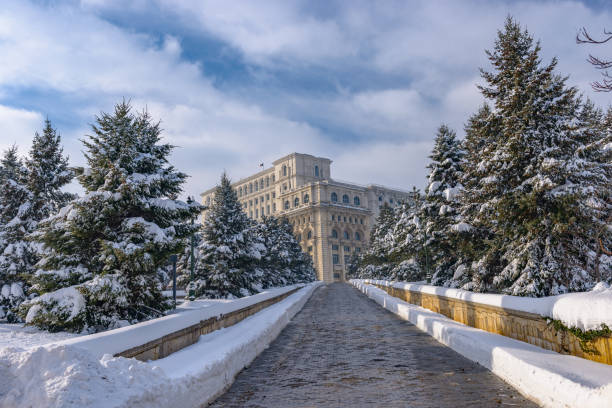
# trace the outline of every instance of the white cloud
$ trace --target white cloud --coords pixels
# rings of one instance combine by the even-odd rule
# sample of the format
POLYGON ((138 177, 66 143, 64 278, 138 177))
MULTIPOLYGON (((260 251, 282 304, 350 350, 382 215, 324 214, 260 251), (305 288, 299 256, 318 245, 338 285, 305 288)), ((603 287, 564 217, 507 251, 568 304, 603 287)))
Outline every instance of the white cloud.
POLYGON ((38 112, 13 108, 8 106, 0 105, 0 150, 3 151, 15 144, 19 145, 19 153, 24 154, 29 150, 32 138, 36 130, 42 128, 43 120, 43 116, 38 112))

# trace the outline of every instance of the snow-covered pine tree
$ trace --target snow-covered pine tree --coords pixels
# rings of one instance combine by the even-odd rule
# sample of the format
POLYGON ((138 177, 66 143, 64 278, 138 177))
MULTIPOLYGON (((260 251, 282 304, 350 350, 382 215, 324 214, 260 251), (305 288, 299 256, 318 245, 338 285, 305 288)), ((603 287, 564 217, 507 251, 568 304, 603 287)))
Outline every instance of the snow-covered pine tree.
POLYGON ((428 248, 430 267, 433 274, 432 280, 433 284, 442 284, 452 278, 453 272, 450 267, 455 264, 457 257, 456 251, 452 237, 452 226, 457 223, 457 214, 458 204, 455 198, 461 189, 460 180, 462 174, 461 163, 463 155, 461 145, 454 132, 443 124, 438 130, 435 140, 434 147, 430 156, 431 163, 426 167, 430 170, 428 180, 427 194, 422 209, 422 229, 424 236, 424 243, 428 248))
POLYGON ((590 100, 586 100, 581 107, 578 117, 578 140, 580 145, 575 152, 575 170, 569 174, 569 183, 576 195, 576 203, 580 208, 580 212, 586 219, 586 223, 582 226, 583 230, 581 234, 576 234, 577 228, 571 236, 573 242, 572 247, 579 250, 578 258, 582 254, 586 255, 586 269, 596 283, 602 281, 608 282, 612 281, 612 252, 606 248, 612 248, 612 235, 609 230, 612 223, 612 192, 610 188, 610 180, 612 180, 612 108, 609 108, 605 116, 590 100))
POLYGON ((286 254, 280 265, 284 264, 285 276, 285 280, 290 284, 313 282, 316 279, 311 257, 303 251, 299 243, 295 237, 292 226, 287 218, 283 217, 278 224, 280 231, 279 235, 286 254))
POLYGON ((576 262, 580 260, 571 256, 579 250, 572 243, 577 236, 576 227, 586 222, 576 203, 575 191, 568 183, 575 164, 574 153, 578 147, 574 125, 577 107, 576 89, 565 87, 566 79, 555 74, 556 59, 546 66, 541 65, 539 43, 533 45, 533 37, 509 16, 503 30, 499 32, 493 51, 487 53, 494 71, 480 71, 487 85, 479 87, 485 97, 494 101, 495 107, 494 115, 498 116, 500 130, 492 151, 480 164, 489 175, 484 181, 495 183, 498 191, 497 199, 489 203, 495 211, 494 241, 485 259, 477 261, 490 271, 503 270, 489 282, 480 282, 486 288, 489 284, 495 290, 516 295, 542 296, 589 288, 588 274, 576 262))
POLYGON ((197 297, 204 298, 226 298, 246 296, 255 293, 259 278, 256 270, 260 259, 265 253, 265 248, 262 237, 246 214, 242 210, 241 205, 228 177, 224 172, 216 189, 213 202, 208 209, 204 223, 202 235, 202 242, 198 248, 199 253, 199 262, 195 275, 195 281, 190 284, 197 297))
POLYGON ((82 140, 87 150, 85 154, 89 167, 77 169, 78 179, 85 190, 85 196, 73 200, 56 214, 43 222, 34 237, 44 245, 44 253, 33 281, 33 289, 42 295, 24 303, 20 311, 28 323, 45 329, 79 331, 83 329, 94 331, 155 316, 169 306, 161 294, 160 269, 167 264, 168 256, 181 251, 186 237, 195 232, 196 227, 189 223, 190 217, 200 212, 200 205, 189 205, 176 199, 187 176, 170 165, 167 159, 173 147, 168 144, 160 144, 161 130, 158 123, 153 123, 147 112, 133 114, 128 102, 116 104, 113 114, 101 113, 92 127, 93 134, 82 140))
POLYGON ((496 223, 495 214, 495 204, 502 188, 490 175, 490 163, 488 159, 496 148, 499 135, 499 123, 501 118, 492 111, 489 105, 485 103, 476 113, 469 118, 465 127, 466 136, 462 143, 464 151, 461 182, 463 189, 459 196, 458 221, 452 227, 452 241, 457 250, 457 262, 451 269, 453 275, 443 285, 453 287, 460 287, 467 290, 486 291, 496 272, 500 272, 499 253, 489 247, 493 239, 493 230, 496 223))
POLYGON ((34 259, 31 249, 25 239, 25 235, 30 228, 27 216, 31 203, 31 194, 27 187, 27 171, 17 153, 17 147, 13 146, 4 152, 0 165, 0 318, 5 318, 10 321, 17 321, 17 316, 14 312, 15 307, 25 300, 25 279, 34 259))

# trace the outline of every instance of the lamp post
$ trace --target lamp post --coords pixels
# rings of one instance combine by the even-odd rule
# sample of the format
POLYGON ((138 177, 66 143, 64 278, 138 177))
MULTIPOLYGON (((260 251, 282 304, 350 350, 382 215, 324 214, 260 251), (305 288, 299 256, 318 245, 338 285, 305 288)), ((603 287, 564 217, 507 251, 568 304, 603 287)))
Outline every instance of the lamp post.
POLYGON ((173 285, 172 289, 173 293, 173 301, 174 309, 176 309, 177 302, 176 301, 176 270, 177 256, 178 255, 174 254, 170 256, 170 262, 172 263, 173 267, 173 285))
MULTIPOLYGON (((195 257, 194 259, 195 253, 195 235, 192 233, 190 241, 190 278, 188 298, 191 301, 195 300, 195 292, 193 286, 195 270, 195 257)), ((191 205, 194 200, 189 196, 186 202, 191 205)), ((191 223, 193 225, 195 220, 196 219, 192 218, 191 223)))
POLYGON ((429 261, 428 244, 428 238, 426 233, 425 236, 425 247, 426 275, 426 281, 429 285, 431 283, 431 279, 432 277, 429 265, 429 261))

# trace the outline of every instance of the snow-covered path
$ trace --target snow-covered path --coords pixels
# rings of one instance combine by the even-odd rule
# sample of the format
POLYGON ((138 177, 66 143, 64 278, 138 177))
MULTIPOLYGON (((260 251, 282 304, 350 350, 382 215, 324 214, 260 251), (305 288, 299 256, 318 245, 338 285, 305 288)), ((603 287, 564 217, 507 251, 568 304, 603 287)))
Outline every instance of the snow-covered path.
POLYGON ((414 326, 382 308, 348 284, 332 284, 318 289, 301 311, 289 324, 267 350, 239 375, 230 390, 218 399, 212 407, 297 407, 314 406, 321 407, 374 406, 397 407, 463 407, 536 406, 486 369, 454 352, 414 326))

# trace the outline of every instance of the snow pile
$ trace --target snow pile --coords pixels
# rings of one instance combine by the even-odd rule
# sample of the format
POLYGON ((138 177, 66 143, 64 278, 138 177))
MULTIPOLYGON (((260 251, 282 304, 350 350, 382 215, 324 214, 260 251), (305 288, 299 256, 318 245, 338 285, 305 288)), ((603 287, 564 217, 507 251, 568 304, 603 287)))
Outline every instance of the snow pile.
POLYGON ((362 280, 351 280, 353 284, 372 299, 400 317, 409 321, 441 342, 466 357, 482 365, 516 388, 522 393, 545 407, 575 407, 608 408, 612 405, 612 366, 602 364, 572 356, 564 355, 550 351, 516 340, 467 326, 428 310, 408 303, 389 295, 385 291, 367 284, 362 280))
POLYGON ((435 286, 410 283, 394 282, 383 280, 363 280, 362 283, 369 283, 435 295, 514 310, 531 313, 561 321, 566 326, 571 328, 575 327, 584 330, 593 330, 601 328, 602 323, 612 328, 612 288, 604 283, 599 283, 590 291, 538 298, 505 295, 476 293, 459 289, 452 289, 435 286))
POLYGON ((0 349, 7 347, 16 346, 22 348, 29 348, 46 344, 48 343, 61 341, 70 338, 78 336, 77 334, 65 332, 53 333, 46 332, 33 327, 15 323, 11 324, 5 323, 0 325, 0 349))
MULTIPOLYGON (((114 358, 111 354, 100 355, 98 350, 75 346, 79 342, 65 342, 25 350, 13 347, 0 349, 0 406, 9 408, 46 406, 44 407, 166 407, 170 405, 185 407, 199 407, 214 399, 232 383, 235 376, 272 342, 289 321, 302 307, 312 293, 322 283, 317 282, 308 285, 292 295, 233 326, 200 337, 198 342, 163 359, 146 363, 121 357, 114 358)), ((184 315, 199 314, 193 310, 184 315)))

